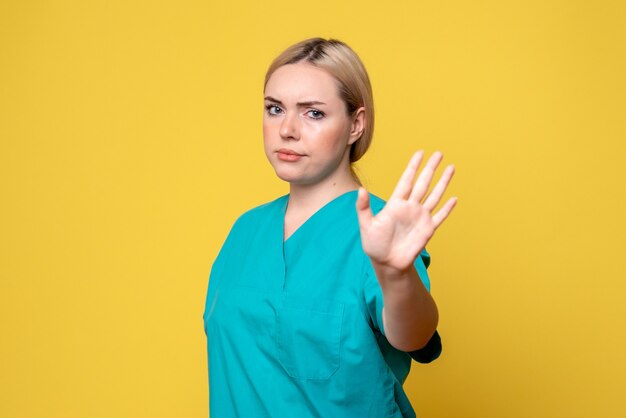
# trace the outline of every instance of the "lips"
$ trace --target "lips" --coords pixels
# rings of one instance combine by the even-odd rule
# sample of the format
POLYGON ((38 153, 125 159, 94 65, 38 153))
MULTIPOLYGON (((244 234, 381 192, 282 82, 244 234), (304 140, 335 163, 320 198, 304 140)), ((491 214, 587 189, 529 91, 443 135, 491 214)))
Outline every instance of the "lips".
POLYGON ((284 148, 277 151, 277 156, 278 160, 288 163, 295 163, 301 160, 304 155, 296 152, 293 150, 284 148))
POLYGON ((298 156, 303 156, 303 154, 300 154, 294 151, 294 150, 282 148, 283 149, 279 149, 277 152, 282 154, 298 156))

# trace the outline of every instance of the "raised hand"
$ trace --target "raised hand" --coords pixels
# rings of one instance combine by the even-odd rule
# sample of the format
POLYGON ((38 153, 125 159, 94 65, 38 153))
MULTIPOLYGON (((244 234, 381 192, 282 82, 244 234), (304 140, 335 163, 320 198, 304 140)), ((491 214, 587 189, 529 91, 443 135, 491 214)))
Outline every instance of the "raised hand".
POLYGON ((388 271, 401 273, 410 268, 419 254, 433 235, 435 231, 448 216, 457 202, 456 196, 451 198, 433 215, 433 211, 441 199, 454 173, 454 165, 448 165, 434 188, 422 203, 437 167, 444 156, 439 150, 431 156, 413 185, 413 181, 425 153, 421 150, 414 154, 383 209, 375 217, 370 209, 369 195, 363 187, 359 189, 356 205, 363 249, 373 262, 388 271))

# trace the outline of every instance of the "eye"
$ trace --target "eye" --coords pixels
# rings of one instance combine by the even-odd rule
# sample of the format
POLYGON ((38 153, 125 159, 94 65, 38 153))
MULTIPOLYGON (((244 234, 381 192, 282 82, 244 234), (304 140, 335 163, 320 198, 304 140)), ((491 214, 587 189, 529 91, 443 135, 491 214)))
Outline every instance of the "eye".
POLYGON ((271 115, 277 115, 280 110, 280 109, 277 105, 271 104, 269 104, 265 106, 266 111, 271 115))
POLYGON ((320 119, 324 117, 324 113, 320 111, 315 109, 312 109, 307 112, 313 119, 320 119))

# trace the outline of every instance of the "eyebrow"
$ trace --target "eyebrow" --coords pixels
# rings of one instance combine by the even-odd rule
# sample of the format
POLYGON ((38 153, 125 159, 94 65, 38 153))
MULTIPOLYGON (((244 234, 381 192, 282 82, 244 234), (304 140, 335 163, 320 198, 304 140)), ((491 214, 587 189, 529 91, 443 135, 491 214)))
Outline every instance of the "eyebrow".
MULTIPOLYGON (((302 107, 314 105, 325 105, 326 103, 318 101, 307 101, 305 102, 299 102, 298 101, 297 106, 302 107)), ((266 96, 265 99, 276 103, 280 105, 284 105, 281 101, 270 96, 266 96)))

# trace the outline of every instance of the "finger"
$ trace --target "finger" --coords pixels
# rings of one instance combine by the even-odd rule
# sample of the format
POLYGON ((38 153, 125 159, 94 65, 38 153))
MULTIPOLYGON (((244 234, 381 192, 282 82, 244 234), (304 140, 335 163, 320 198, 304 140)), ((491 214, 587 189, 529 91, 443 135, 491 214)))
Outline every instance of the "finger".
POLYGON ((427 209, 430 213, 436 207, 444 193, 451 179, 455 172, 455 167, 452 165, 448 165, 444 171, 440 179, 427 198, 423 205, 425 209, 427 209))
POLYGON ((368 193, 365 188, 361 187, 358 190, 356 205, 357 216, 361 230, 367 228, 370 224, 372 220, 373 216, 370 206, 370 197, 368 193))
POLYGON ((429 159, 426 165, 420 174, 412 190, 410 195, 409 200, 416 202, 420 202, 423 198, 429 186, 435 171, 440 162, 444 155, 439 151, 435 151, 429 159))
POLYGON ((436 230, 442 222, 448 217, 452 210, 456 205, 458 199, 457 197, 453 197, 448 200, 440 210, 432 217, 435 228, 436 230))
POLYGON ((391 196, 393 198, 407 199, 411 191, 416 173, 421 162, 424 154, 424 150, 420 150, 415 152, 404 171, 399 180, 391 196))

